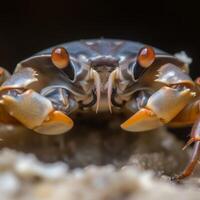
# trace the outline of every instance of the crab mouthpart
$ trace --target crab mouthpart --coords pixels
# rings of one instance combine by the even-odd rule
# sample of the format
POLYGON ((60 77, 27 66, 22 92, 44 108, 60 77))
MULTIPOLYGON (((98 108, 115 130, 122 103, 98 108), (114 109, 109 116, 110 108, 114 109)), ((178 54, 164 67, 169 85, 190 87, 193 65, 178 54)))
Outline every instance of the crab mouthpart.
POLYGON ((119 72, 118 68, 110 72, 110 71, 103 70, 107 66, 102 66, 102 70, 103 71, 96 71, 95 69, 91 69, 90 74, 90 79, 92 79, 94 84, 94 87, 96 95, 96 111, 97 113, 100 108, 101 112, 103 110, 109 110, 111 114, 112 112, 112 96, 113 90, 116 86, 116 81, 119 77, 119 72))
POLYGON ((91 78, 92 78, 94 82, 94 86, 96 91, 96 95, 97 99, 96 104, 96 113, 98 112, 100 103, 101 95, 101 80, 99 75, 97 71, 96 73, 96 71, 92 69, 91 72, 91 78))
POLYGON ((108 79, 108 88, 107 93, 108 105, 110 113, 112 113, 112 103, 111 98, 113 90, 114 85, 116 78, 117 74, 117 70, 113 70, 115 71, 112 71, 108 79))

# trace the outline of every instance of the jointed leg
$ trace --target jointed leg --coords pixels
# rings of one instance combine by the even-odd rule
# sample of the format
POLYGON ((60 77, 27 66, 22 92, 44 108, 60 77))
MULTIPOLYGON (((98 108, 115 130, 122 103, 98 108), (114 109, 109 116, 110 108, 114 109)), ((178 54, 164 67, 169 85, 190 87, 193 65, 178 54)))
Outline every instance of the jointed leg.
POLYGON ((196 141, 193 152, 192 157, 188 164, 184 170, 179 176, 175 177, 177 181, 178 180, 179 180, 187 177, 191 175, 193 172, 200 158, 200 142, 198 141, 197 143, 196 141))
POLYGON ((200 116, 199 116, 196 122, 193 126, 191 133, 191 139, 189 140, 184 148, 193 142, 196 142, 194 146, 193 153, 191 159, 186 167, 182 173, 182 174, 176 177, 176 180, 178 180, 182 179, 191 175, 195 168, 200 158, 200 116))
POLYGON ((200 115, 197 120, 193 126, 192 129, 191 133, 190 138, 186 144, 183 148, 184 151, 189 145, 190 145, 194 142, 200 141, 200 115))

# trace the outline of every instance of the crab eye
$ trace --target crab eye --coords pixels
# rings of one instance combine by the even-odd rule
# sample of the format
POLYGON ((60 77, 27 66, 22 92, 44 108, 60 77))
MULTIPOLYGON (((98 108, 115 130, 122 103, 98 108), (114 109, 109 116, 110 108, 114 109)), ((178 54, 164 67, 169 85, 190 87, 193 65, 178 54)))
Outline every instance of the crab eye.
POLYGON ((154 62, 155 58, 155 53, 153 48, 151 47, 145 47, 141 49, 138 54, 137 59, 138 62, 141 67, 146 68, 147 68, 154 62))
POLYGON ((153 49, 154 48, 148 47, 143 47, 139 52, 137 56, 137 58, 136 62, 132 63, 129 67, 133 69, 133 76, 134 80, 138 80, 141 75, 145 72, 147 68, 151 66, 155 60, 155 53, 153 49))
POLYGON ((62 69, 66 68, 68 66, 69 62, 69 55, 66 49, 62 47, 58 47, 54 49, 53 48, 51 55, 51 59, 53 63, 57 68, 62 69))

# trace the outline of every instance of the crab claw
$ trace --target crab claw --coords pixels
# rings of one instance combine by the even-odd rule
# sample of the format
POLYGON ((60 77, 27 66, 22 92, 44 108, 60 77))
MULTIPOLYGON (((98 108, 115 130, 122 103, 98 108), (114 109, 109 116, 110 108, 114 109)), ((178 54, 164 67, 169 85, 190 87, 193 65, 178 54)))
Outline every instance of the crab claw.
POLYGON ((52 105, 51 101, 44 97, 38 93, 32 90, 28 90, 23 93, 19 94, 13 93, 15 94, 3 95, 1 100, 0 103, 3 107, 9 114, 10 115, 15 118, 29 129, 32 129, 39 133, 50 135, 59 134, 63 133, 67 131, 72 128, 73 124, 72 120, 61 112, 59 111, 54 111, 53 105, 52 105))
POLYGON ((50 135, 61 134, 66 132, 70 130, 73 126, 73 121, 68 116, 64 114, 60 111, 55 111, 49 114, 49 118, 43 122, 40 126, 33 130, 39 133, 50 135))
POLYGON ((152 95, 148 100, 146 106, 137 112, 130 118, 121 125, 121 128, 130 131, 134 132, 151 130, 159 127, 171 121, 187 104, 194 96, 194 92, 193 94, 190 89, 186 88, 172 88, 165 86, 159 90, 152 95))
POLYGON ((159 127, 163 125, 163 124, 160 120, 155 114, 154 112, 148 109, 144 108, 143 108, 135 114, 122 124, 121 123, 121 128, 126 130, 127 131, 133 131, 137 132, 151 130, 159 127))

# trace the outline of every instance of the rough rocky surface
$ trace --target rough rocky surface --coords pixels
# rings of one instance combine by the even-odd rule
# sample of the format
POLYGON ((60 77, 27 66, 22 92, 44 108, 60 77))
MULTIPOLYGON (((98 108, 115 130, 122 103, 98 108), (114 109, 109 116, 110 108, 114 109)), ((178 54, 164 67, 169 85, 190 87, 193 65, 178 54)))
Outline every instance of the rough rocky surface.
POLYGON ((96 124, 91 121, 80 121, 78 125, 69 133, 59 136, 48 137, 37 134, 25 129, 8 126, 0 126, 0 145, 1 149, 0 154, 0 200, 30 200, 34 199, 43 200, 62 200, 66 199, 75 200, 118 200, 141 199, 145 200, 158 199, 200 199, 200 181, 197 168, 195 175, 179 184, 176 184, 170 181, 170 177, 180 172, 187 163, 190 151, 181 151, 183 143, 177 139, 171 134, 164 129, 138 134, 129 133, 121 131, 116 124, 105 124, 103 120, 96 124))

